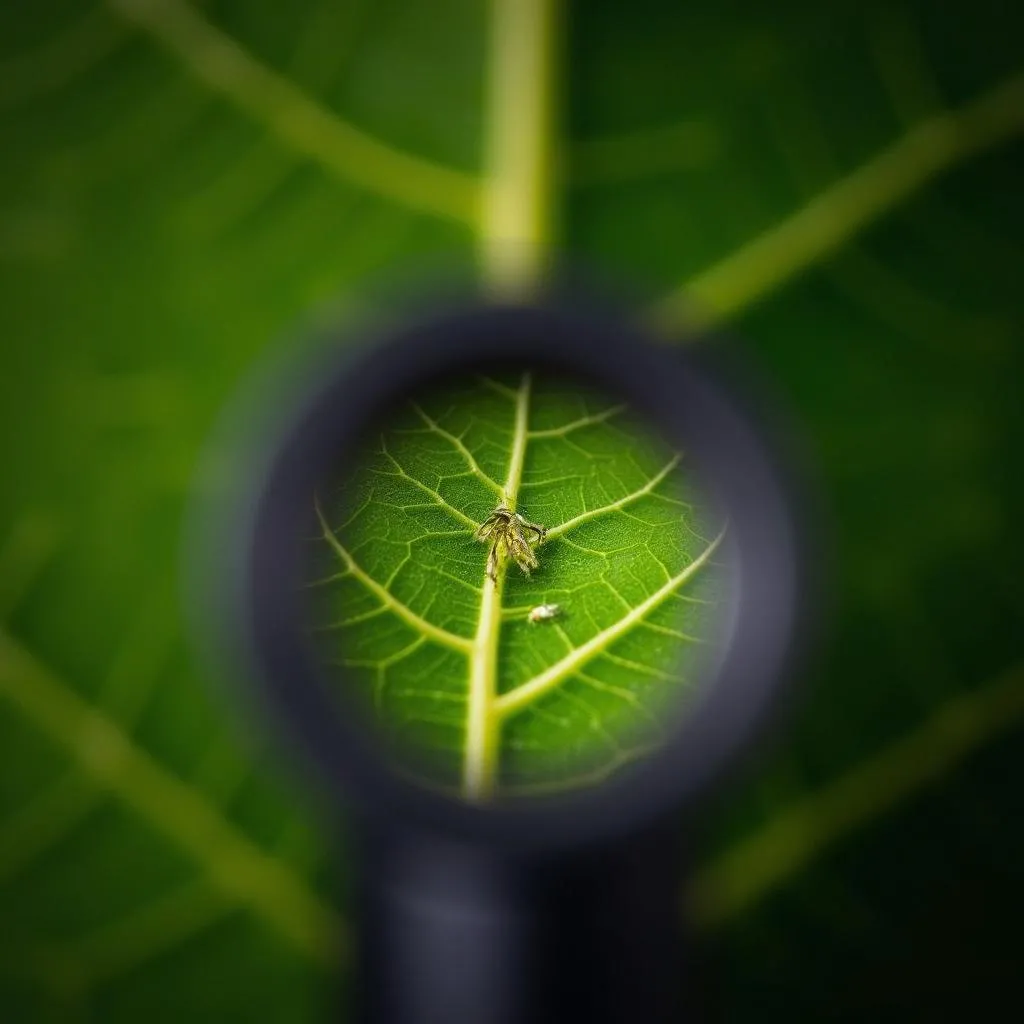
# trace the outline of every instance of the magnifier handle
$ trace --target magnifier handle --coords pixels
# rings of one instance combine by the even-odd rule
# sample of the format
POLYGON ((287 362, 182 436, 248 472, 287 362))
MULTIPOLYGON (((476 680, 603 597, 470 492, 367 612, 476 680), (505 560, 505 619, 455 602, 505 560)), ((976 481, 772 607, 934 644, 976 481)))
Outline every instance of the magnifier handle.
POLYGON ((665 832, 632 839, 615 847, 542 862, 513 860, 488 847, 444 843, 426 836, 379 832, 364 851, 359 982, 361 1024, 542 1024, 580 1020, 601 1024, 678 1022, 683 1018, 684 960, 680 931, 678 846, 665 832))

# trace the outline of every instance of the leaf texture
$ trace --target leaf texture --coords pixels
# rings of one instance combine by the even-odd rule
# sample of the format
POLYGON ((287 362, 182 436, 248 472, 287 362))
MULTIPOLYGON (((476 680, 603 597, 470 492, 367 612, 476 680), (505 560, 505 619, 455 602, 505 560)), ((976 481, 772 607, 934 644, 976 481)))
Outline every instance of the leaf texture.
MULTIPOLYGON (((488 141, 497 88, 492 5, 470 0, 269 3, 45 0, 0 9, 0 461, 0 751, 0 993, 10 1020, 319 1020, 334 1014, 344 927, 326 907, 349 867, 305 789, 256 758, 186 652, 176 586, 180 524, 201 440, 252 359, 308 318, 339 320, 379 274, 476 260, 485 193, 511 224, 552 239, 608 276, 632 282, 662 321, 727 318, 805 424, 834 516, 838 616, 828 655, 778 752, 721 794, 706 822, 691 894, 705 924, 701 972, 730 1021, 978 1016, 985 1000, 1016 996, 1024 846, 1019 783, 1024 492, 1020 475, 1024 233, 1019 112, 1021 13, 993 0, 883 4, 789 2, 574 4, 553 75, 545 108, 562 112, 536 169, 552 198, 543 225, 502 204, 488 141), (178 828, 161 792, 197 808, 211 831, 178 828), (374 174, 345 162, 370 138, 374 174)), ((572 535, 553 540, 529 586, 542 591, 572 535)), ((466 541, 467 583, 479 588, 485 548, 466 541)), ((521 507, 550 527, 560 518, 539 492, 521 507)), ((504 88, 504 109, 524 110, 523 93, 504 88)), ((502 484, 507 450, 487 466, 502 484)), ((554 643, 544 624, 525 636, 554 643)))
POLYGON ((471 798, 544 791, 596 782, 656 747, 667 722, 680 714, 698 682, 700 664, 715 639, 722 575, 715 556, 721 526, 711 522, 682 454, 673 452, 624 407, 571 381, 538 379, 526 372, 516 381, 475 377, 410 402, 394 423, 388 422, 356 468, 329 490, 318 513, 331 570, 313 583, 315 641, 327 664, 350 672, 397 758, 425 774, 471 798), (548 530, 535 551, 538 568, 526 574, 507 558, 493 580, 486 571, 488 545, 475 542, 474 533, 496 507, 507 504, 548 530), (552 621, 531 622, 530 611, 540 606, 558 606, 552 621))

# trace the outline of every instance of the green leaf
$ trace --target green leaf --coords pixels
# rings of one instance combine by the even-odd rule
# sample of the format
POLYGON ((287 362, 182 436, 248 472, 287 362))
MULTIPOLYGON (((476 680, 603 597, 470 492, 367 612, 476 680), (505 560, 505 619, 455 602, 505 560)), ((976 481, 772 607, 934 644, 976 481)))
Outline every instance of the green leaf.
POLYGON ((776 753, 720 794, 704 821, 693 893, 705 924, 702 977, 721 980, 722 1016, 731 1020, 814 1019, 979 1015, 983 998, 1016 998, 1024 833, 1020 811, 1024 496, 1020 465, 1024 234, 1019 91, 1021 11, 994 0, 886 4, 696 0, 573 4, 553 74, 508 51, 520 33, 491 31, 497 4, 469 0, 235 1, 0 4, 0 614, 0 996, 11 1020, 319 1020, 331 1013, 346 967, 329 903, 349 880, 345 851, 306 791, 240 741, 234 715, 187 657, 175 582, 181 521, 200 443, 241 376, 266 347, 310 319, 340 319, 379 276, 473 260, 505 234, 553 238, 605 278, 631 283, 666 320, 678 321, 682 285, 747 344, 804 425, 835 522, 837 618, 824 663, 776 753), (197 837, 153 793, 174 792, 213 830, 197 837), (342 157, 365 149, 375 139, 373 176, 342 157), (225 836, 242 861, 213 853, 202 835, 225 836), (522 172, 548 197, 520 203, 522 172))
POLYGON ((357 688, 393 759, 428 782, 446 785, 470 799, 541 792, 595 783, 658 746, 667 722, 684 711, 715 638, 723 575, 715 554, 722 527, 712 522, 682 453, 671 452, 628 408, 573 382, 524 374, 519 380, 467 379, 416 398, 374 438, 349 475, 327 488, 318 511, 326 555, 313 562, 320 577, 311 584, 315 643, 325 665, 357 688), (504 556, 493 578, 487 570, 492 537, 479 544, 473 535, 497 507, 507 507, 546 530, 531 573, 504 556), (530 621, 531 609, 558 606, 551 621, 530 621))

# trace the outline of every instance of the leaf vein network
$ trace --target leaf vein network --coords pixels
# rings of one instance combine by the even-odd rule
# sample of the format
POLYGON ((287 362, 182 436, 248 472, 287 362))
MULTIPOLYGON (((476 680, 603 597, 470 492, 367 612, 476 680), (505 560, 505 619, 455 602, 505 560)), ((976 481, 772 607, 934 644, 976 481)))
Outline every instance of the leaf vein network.
MULTIPOLYGON (((474 530, 477 524, 470 517, 450 504, 438 491, 433 489, 407 472, 387 448, 385 439, 382 437, 381 441, 383 454, 395 467, 398 472, 391 474, 379 469, 372 470, 379 475, 402 479, 410 483, 432 498, 436 504, 460 522, 474 530)), ((439 479, 439 484, 446 478, 442 475, 439 479)))
POLYGON ((375 580, 359 566, 338 539, 324 517, 318 504, 316 511, 326 540, 353 577, 359 581, 390 610, 409 625, 442 645, 462 651, 469 651, 472 643, 468 639, 429 622, 395 597, 386 587, 375 580))
POLYGON ((476 459, 466 446, 462 439, 444 428, 416 403, 411 403, 414 410, 423 421, 429 432, 434 433, 448 441, 459 453, 465 462, 471 474, 491 490, 500 496, 504 497, 504 489, 480 467, 476 459))
MULTIPOLYGON (((414 538, 389 539, 371 519, 363 542, 404 547, 405 557, 388 559, 391 572, 383 584, 362 568, 316 508, 324 535, 349 575, 365 587, 381 606, 349 617, 343 624, 359 623, 390 611, 418 636, 389 657, 357 662, 376 671, 375 697, 379 704, 388 681, 400 683, 390 696, 465 707, 465 717, 444 718, 420 708, 396 709, 402 730, 415 721, 463 729, 461 792, 470 799, 486 799, 495 785, 502 749, 533 749, 521 728, 502 736, 505 721, 525 710, 533 718, 599 736, 615 767, 641 755, 635 750, 624 750, 600 720, 601 707, 563 683, 575 679, 595 696, 602 693, 638 711, 660 735, 662 725, 637 693, 599 677, 625 669, 631 676, 675 680, 678 676, 618 653, 614 646, 638 626, 689 644, 695 637, 646 621, 651 611, 670 599, 710 561, 722 535, 707 543, 692 529, 689 516, 669 513, 668 505, 692 511, 694 506, 657 490, 683 460, 677 452, 651 475, 627 446, 618 463, 610 456, 588 451, 566 435, 608 422, 625 409, 620 404, 570 419, 561 426, 530 430, 531 382, 527 373, 515 390, 487 377, 477 383, 515 404, 506 483, 497 482, 479 463, 485 419, 476 415, 458 433, 444 426, 455 407, 436 417, 416 402, 409 403, 420 425, 393 428, 396 435, 435 435, 460 457, 466 472, 442 474, 431 469, 429 457, 410 472, 381 436, 379 451, 387 462, 371 468, 373 473, 413 485, 426 502, 409 504, 375 495, 373 502, 413 518, 415 510, 437 508, 457 523, 460 529, 424 531, 414 538), (497 682, 503 672, 499 644, 503 623, 523 622, 533 604, 501 608, 508 566, 479 586, 445 568, 443 556, 457 556, 454 548, 435 547, 412 602, 419 612, 394 596, 391 586, 413 559, 414 545, 469 535, 479 524, 440 493, 441 481, 471 476, 514 512, 524 492, 537 517, 577 498, 580 511, 547 530, 543 549, 555 542, 598 561, 599 572, 572 576, 573 586, 544 587, 543 602, 570 601, 573 595, 606 596, 574 602, 571 634, 590 638, 577 645, 560 623, 507 634, 508 642, 529 644, 518 656, 527 679, 502 692, 497 682), (429 686, 428 675, 402 682, 387 672, 429 640, 467 656, 467 691, 448 693, 429 686), (469 614, 462 616, 467 635, 459 635, 428 620, 437 616, 442 590, 431 590, 429 579, 449 581, 472 593, 479 606, 472 638, 469 614), (680 571, 673 573, 653 534, 667 527, 686 533, 704 546, 680 571), (580 525, 621 514, 624 526, 609 528, 601 546, 590 546, 569 535, 580 525), (587 456, 587 473, 558 472, 559 460, 577 450, 587 456), (631 507, 645 497, 665 503, 666 511, 649 519, 631 507), (540 455, 533 471, 525 463, 530 443, 548 444, 550 456, 540 455), (641 573, 628 556, 642 553, 649 572, 641 573), (609 626, 603 610, 611 607, 618 616, 609 626), (557 641, 561 651, 552 651, 545 636, 557 641), (585 670, 593 661, 597 674, 585 670), (629 489, 637 477, 645 482, 629 489)), ((448 458, 445 451, 432 448, 436 459, 448 458)))
POLYGON ((528 431, 529 439, 561 438, 572 432, 586 427, 603 423, 622 412, 628 407, 624 404, 618 404, 595 414, 584 416, 561 427, 533 430, 528 431))
POLYGON ((581 513, 557 526, 548 530, 548 540, 556 539, 583 523, 608 513, 619 510, 650 493, 663 481, 680 462, 682 456, 677 454, 653 477, 641 487, 619 499, 604 506, 581 513))

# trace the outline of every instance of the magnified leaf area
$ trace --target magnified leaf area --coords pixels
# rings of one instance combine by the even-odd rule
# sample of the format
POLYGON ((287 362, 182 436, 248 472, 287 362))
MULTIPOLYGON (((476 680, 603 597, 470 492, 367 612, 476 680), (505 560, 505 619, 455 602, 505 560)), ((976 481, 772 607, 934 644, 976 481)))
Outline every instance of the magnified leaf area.
POLYGON ((308 587, 312 643, 329 683, 342 699, 339 713, 364 713, 396 770, 474 801, 551 793, 599 783, 660 747, 670 726, 691 706, 723 631, 727 575, 721 544, 725 528, 710 510, 684 452, 673 451, 636 411, 576 380, 525 371, 461 377, 405 402, 368 436, 360 452, 312 498, 316 522, 308 587))

